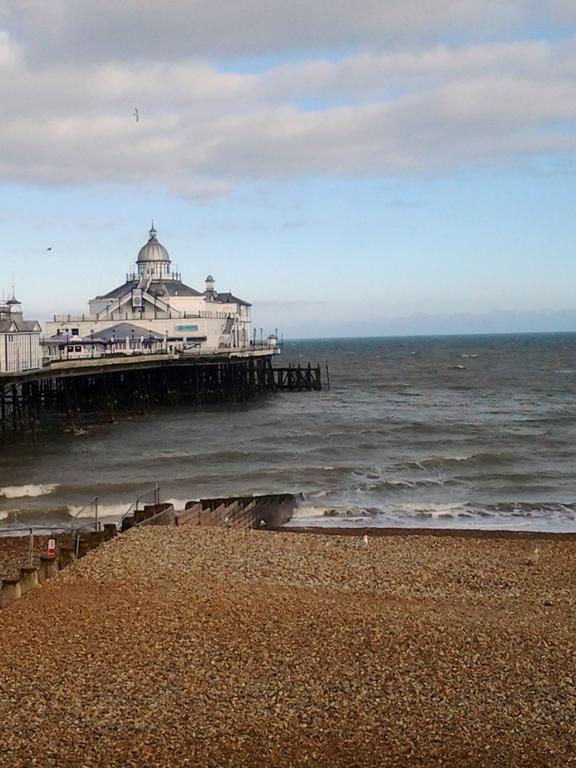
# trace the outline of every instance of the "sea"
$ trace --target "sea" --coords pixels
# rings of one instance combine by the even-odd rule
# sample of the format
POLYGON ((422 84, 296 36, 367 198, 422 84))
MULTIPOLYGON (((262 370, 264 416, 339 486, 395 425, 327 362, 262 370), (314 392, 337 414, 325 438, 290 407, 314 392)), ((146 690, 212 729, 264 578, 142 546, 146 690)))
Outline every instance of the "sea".
POLYGON ((442 528, 564 532, 576 530, 576 334, 555 334, 310 340, 286 342, 276 365, 320 363, 326 385, 329 371, 330 388, 315 392, 269 394, 250 403, 163 408, 146 415, 124 416, 116 423, 86 424, 81 431, 43 430, 37 441, 0 444, 0 527, 4 534, 24 526, 65 526, 94 514, 90 500, 97 496, 99 516, 105 521, 118 520, 136 499, 158 485, 160 497, 182 508, 188 499, 276 492, 296 492, 300 500, 291 525, 320 526, 442 528))

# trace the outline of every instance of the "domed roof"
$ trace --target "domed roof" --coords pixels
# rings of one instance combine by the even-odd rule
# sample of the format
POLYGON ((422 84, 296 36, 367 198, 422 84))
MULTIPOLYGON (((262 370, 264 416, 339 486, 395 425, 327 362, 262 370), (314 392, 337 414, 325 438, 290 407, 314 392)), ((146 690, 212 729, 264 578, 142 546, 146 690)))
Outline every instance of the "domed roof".
POLYGON ((166 262, 170 262, 170 258, 168 252, 164 246, 158 242, 156 235, 157 233, 153 224, 149 232, 149 241, 140 250, 138 254, 137 263, 150 262, 157 262, 161 261, 166 262))

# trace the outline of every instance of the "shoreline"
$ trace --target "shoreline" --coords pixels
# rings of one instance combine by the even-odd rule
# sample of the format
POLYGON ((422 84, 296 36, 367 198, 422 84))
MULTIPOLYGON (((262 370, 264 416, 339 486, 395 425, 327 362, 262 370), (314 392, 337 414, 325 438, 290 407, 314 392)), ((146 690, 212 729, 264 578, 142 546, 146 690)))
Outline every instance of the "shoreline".
POLYGON ((341 526, 297 526, 287 525, 283 527, 275 529, 276 532, 349 536, 362 536, 366 534, 370 537, 398 537, 431 536, 457 538, 504 539, 527 539, 576 540, 576 531, 571 532, 561 531, 516 531, 505 529, 483 529, 404 527, 388 527, 366 526, 351 527, 341 526))

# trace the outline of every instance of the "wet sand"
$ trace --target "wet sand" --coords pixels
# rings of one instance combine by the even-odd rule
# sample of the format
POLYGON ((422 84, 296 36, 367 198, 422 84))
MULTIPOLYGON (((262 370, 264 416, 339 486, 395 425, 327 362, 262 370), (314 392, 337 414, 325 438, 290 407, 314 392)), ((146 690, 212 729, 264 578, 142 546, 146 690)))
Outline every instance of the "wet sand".
POLYGON ((0 613, 0 753, 3 766, 332 766, 576 766, 576 542, 573 538, 403 535, 371 537, 365 548, 360 537, 192 528, 142 528, 118 537, 0 613))

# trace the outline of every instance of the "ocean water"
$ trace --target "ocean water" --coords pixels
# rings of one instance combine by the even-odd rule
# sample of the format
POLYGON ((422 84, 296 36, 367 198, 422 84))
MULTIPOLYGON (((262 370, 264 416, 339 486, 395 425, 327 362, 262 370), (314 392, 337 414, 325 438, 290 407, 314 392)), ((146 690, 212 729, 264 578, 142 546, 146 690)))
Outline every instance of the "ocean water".
POLYGON ((210 496, 289 491, 303 494, 293 522, 298 525, 407 526, 518 530, 576 531, 576 334, 543 334, 539 335, 360 339, 288 342, 276 364, 328 362, 332 387, 320 393, 280 393, 246 404, 169 409, 88 428, 84 434, 45 433, 38 442, 0 445, 0 525, 60 524, 79 512, 93 496, 98 496, 100 516, 116 520, 138 496, 158 482, 162 498, 182 506, 189 499, 210 496))

